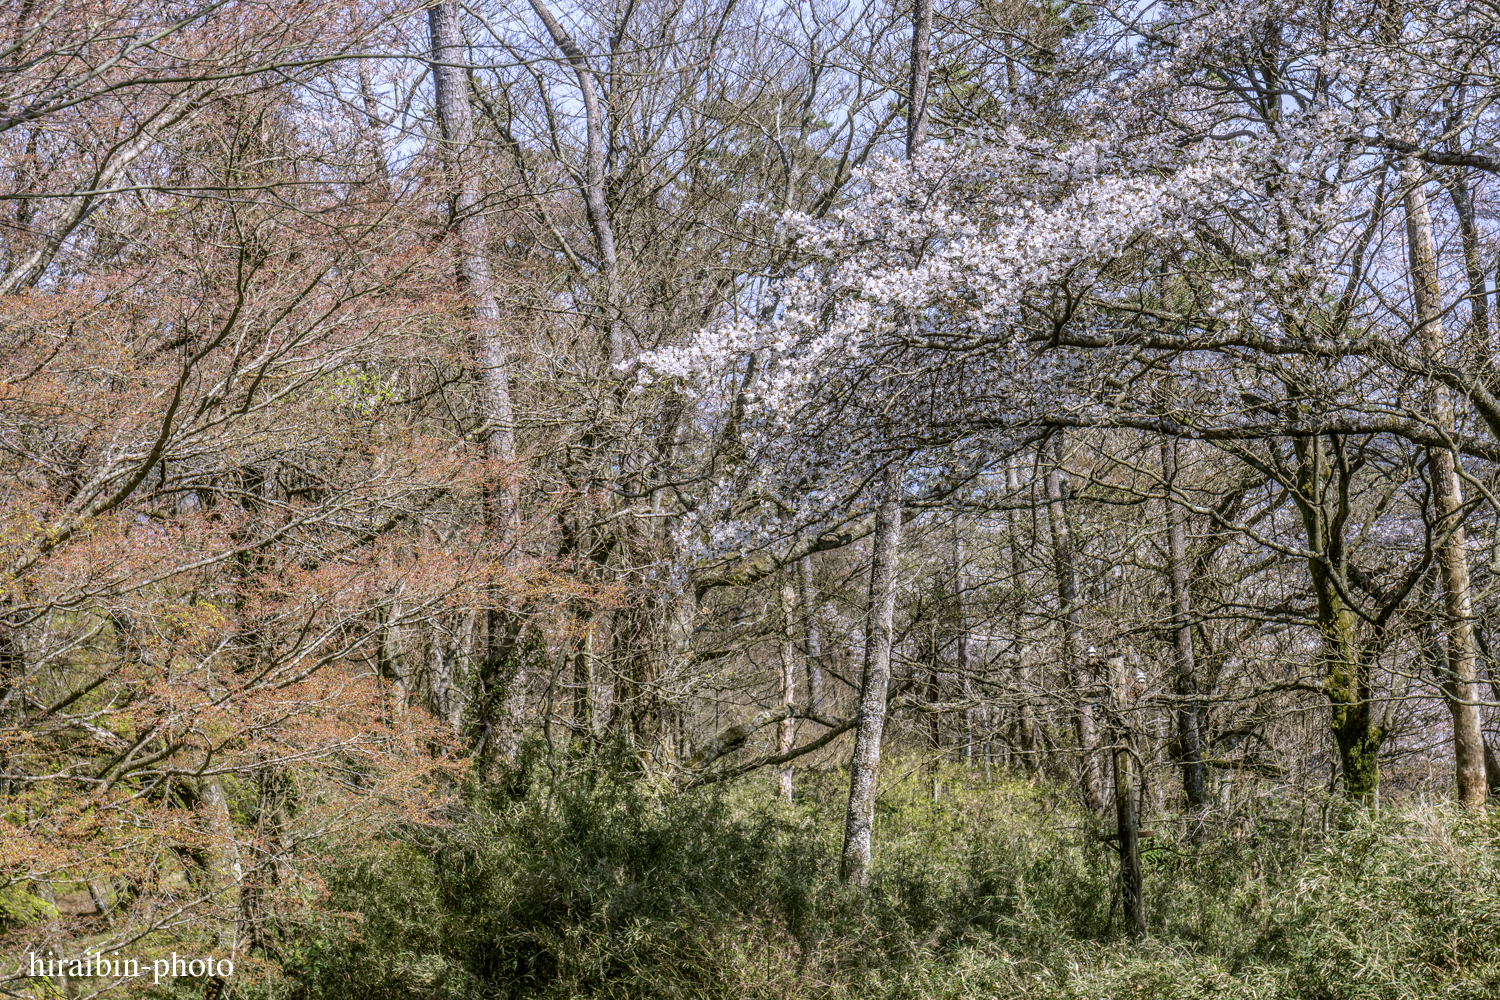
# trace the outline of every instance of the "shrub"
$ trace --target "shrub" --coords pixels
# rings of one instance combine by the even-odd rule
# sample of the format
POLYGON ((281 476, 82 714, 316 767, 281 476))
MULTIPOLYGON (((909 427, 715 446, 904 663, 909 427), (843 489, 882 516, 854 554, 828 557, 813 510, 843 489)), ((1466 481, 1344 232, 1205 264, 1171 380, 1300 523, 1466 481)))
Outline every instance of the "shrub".
POLYGON ((469 814, 448 831, 333 855, 326 868, 330 908, 360 917, 328 916, 288 932, 279 997, 296 1000, 355 995, 374 997, 887 998, 1325 998, 1486 997, 1500 995, 1500 971, 1492 947, 1500 937, 1500 834, 1494 821, 1435 810, 1387 817, 1330 834, 1303 834, 1294 817, 1270 811, 1186 833, 1166 816, 1145 856, 1151 937, 1132 943, 1121 935, 1116 862, 1096 822, 1047 789, 1014 779, 987 784, 960 768, 942 775, 943 798, 934 803, 927 771, 890 766, 876 818, 876 856, 868 892, 847 892, 836 880, 844 785, 838 773, 800 775, 797 805, 774 802, 764 778, 682 794, 640 777, 624 778, 611 762, 584 759, 529 768, 469 799, 469 814))

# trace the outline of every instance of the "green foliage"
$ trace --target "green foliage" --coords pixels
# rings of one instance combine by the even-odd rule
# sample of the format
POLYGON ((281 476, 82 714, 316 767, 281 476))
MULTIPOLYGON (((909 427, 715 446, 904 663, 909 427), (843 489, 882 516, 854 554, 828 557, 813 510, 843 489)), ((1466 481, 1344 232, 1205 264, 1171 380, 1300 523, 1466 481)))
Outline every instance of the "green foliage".
POLYGON ((1276 928, 1275 945, 1289 967, 1298 995, 1320 1000, 1370 1000, 1413 996, 1500 997, 1500 826, 1493 815, 1482 820, 1439 810, 1360 824, 1334 838, 1302 866, 1287 907, 1286 919, 1276 928))
MULTIPOLYGON (((470 800, 470 816, 435 839, 334 854, 326 873, 332 907, 361 915, 331 918, 287 936, 283 981, 263 995, 298 1000, 331 997, 932 998, 1324 998, 1332 1000, 1500 996, 1500 826, 1491 820, 1433 811, 1358 823, 1337 832, 1308 831, 1300 816, 1272 814, 1197 827, 1163 816, 1145 857, 1151 937, 1135 944, 1121 934, 1114 858, 1097 823, 1040 787, 1010 779, 987 784, 962 769, 944 773, 935 803, 929 770, 889 768, 876 821, 876 863, 867 893, 849 893, 836 880, 844 776, 799 774, 796 806, 773 801, 766 775, 726 788, 679 793, 646 779, 626 779, 609 759, 535 764, 470 800)), ((238 997, 260 995, 243 982, 238 997)))

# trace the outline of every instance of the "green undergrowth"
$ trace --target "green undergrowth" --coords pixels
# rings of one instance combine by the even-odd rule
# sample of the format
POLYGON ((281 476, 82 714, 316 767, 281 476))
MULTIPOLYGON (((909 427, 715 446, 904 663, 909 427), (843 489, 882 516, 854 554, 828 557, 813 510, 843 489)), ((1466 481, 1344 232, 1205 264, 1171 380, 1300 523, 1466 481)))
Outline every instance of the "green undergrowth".
POLYGON ((876 818, 874 869, 867 893, 849 892, 836 879, 845 776, 799 774, 796 804, 773 802, 768 774, 730 786, 679 794, 644 780, 614 777, 606 762, 575 761, 567 768, 531 767, 496 791, 471 796, 468 816, 443 833, 337 845, 323 865, 329 895, 323 917, 284 927, 274 977, 237 983, 236 996, 297 1000, 518 997, 719 998, 1309 998, 1313 1000, 1500 997, 1500 822, 1435 808, 1351 820, 1332 832, 1275 808, 1192 824, 1173 816, 1151 817, 1154 836, 1144 856, 1150 934, 1137 943, 1122 932, 1114 858, 1097 825, 1054 792, 1013 777, 988 780, 959 767, 942 773, 935 803, 929 770, 888 766, 876 818))

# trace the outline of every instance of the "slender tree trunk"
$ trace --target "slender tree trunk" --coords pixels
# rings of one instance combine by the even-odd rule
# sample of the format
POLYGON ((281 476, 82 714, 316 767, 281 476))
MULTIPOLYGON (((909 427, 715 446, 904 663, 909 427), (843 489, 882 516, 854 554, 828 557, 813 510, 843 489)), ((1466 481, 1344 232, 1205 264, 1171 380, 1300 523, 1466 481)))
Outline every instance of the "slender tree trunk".
MULTIPOLYGON (((1459 168, 1444 184, 1451 198, 1459 224, 1461 243, 1469 289, 1467 300, 1470 308, 1469 326, 1470 350, 1475 361, 1484 369, 1488 369, 1490 349, 1490 330, 1487 280, 1480 252, 1481 242, 1472 192, 1467 175, 1459 168)), ((1450 148, 1457 145, 1456 139, 1450 148)))
MULTIPOLYGON (((780 678, 782 703, 789 711, 795 704, 795 683, 797 660, 797 593, 789 579, 780 587, 780 597, 783 616, 783 637, 780 659, 781 674, 780 678)), ((778 723, 778 754, 787 755, 795 746, 796 734, 796 720, 789 715, 778 723)), ((793 764, 787 763, 778 774, 778 795, 789 804, 793 798, 793 764)))
POLYGON ((378 674, 392 682, 392 694, 393 712, 398 717, 403 715, 408 706, 410 679, 412 671, 407 643, 410 629, 401 624, 402 606, 398 593, 393 593, 389 610, 377 614, 377 642, 376 653, 378 674))
POLYGON ((933 10, 932 0, 913 0, 913 31, 911 45, 911 76, 906 143, 907 158, 911 159, 925 142, 927 135, 927 97, 930 75, 930 57, 933 10))
POLYGON ((292 843, 288 827, 291 809, 291 780, 284 767, 276 762, 268 761, 255 771, 257 798, 255 835, 248 845, 249 862, 243 873, 239 903, 240 921, 239 940, 246 949, 263 953, 272 945, 272 912, 269 898, 275 887, 286 883, 291 873, 292 843))
POLYGON ((1063 440, 1059 431, 1055 439, 1056 452, 1045 479, 1049 518, 1058 586, 1060 612, 1064 623, 1064 657, 1071 675, 1070 684, 1078 700, 1074 718, 1075 732, 1082 757, 1080 781, 1086 804, 1098 813, 1106 809, 1106 801, 1097 753, 1097 727, 1089 694, 1094 682, 1086 655, 1077 588, 1075 564, 1066 514, 1066 488, 1061 470, 1063 455, 1063 440))
MULTIPOLYGON (((942 758, 941 733, 938 715, 934 712, 927 712, 928 741, 931 758, 931 789, 933 801, 937 801, 940 795, 939 778, 942 758)), ((941 645, 939 636, 935 629, 930 638, 927 661, 929 666, 926 689, 926 699, 929 704, 940 702, 940 679, 939 674, 941 645)))
POLYGON ((1500 799, 1500 759, 1498 759, 1490 742, 1486 741, 1484 745, 1484 758, 1486 778, 1489 788, 1489 794, 1500 799))
POLYGON ((1184 699, 1178 706, 1177 719, 1184 789, 1190 809, 1201 809, 1206 803, 1199 731, 1195 655, 1192 636, 1189 567, 1186 548, 1187 512, 1170 494, 1176 480, 1178 464, 1179 438, 1163 438, 1161 446, 1163 474, 1169 493, 1167 500, 1169 574, 1173 601, 1174 637, 1177 694, 1184 699))
POLYGON ((524 614, 508 614, 493 607, 486 612, 486 642, 484 654, 491 680, 499 686, 499 716, 494 725, 496 739, 495 756, 508 764, 514 762, 520 749, 524 716, 529 693, 537 678, 533 672, 534 661, 527 633, 536 627, 526 625, 524 614))
POLYGON ((889 683, 894 624, 897 561, 901 535, 901 466, 893 462, 882 475, 880 504, 877 508, 865 640, 865 660, 858 708, 855 745, 850 769, 851 780, 841 861, 841 881, 861 887, 865 886, 871 861, 874 806, 889 683))
MULTIPOLYGON (((850 770, 851 778, 841 862, 841 881, 863 888, 867 881, 872 852, 872 828, 881 744, 885 722, 894 626, 896 571, 900 545, 903 469, 901 461, 892 461, 882 473, 874 534, 870 591, 865 643, 865 659, 857 717, 855 746, 850 770)), ((913 92, 926 93, 932 16, 931 0, 915 0, 912 52, 913 92)), ((924 142, 926 131, 926 97, 920 102, 912 102, 908 114, 907 145, 908 157, 924 142)))
POLYGON ((453 616, 444 616, 450 620, 434 622, 429 630, 426 685, 428 702, 432 711, 446 723, 455 734, 462 732, 464 703, 455 666, 459 656, 458 648, 459 640, 454 630, 460 623, 453 620, 453 616))
MULTIPOLYGON (((1021 696, 1019 727, 1020 743, 1026 755, 1024 759, 1025 766, 1034 773, 1040 769, 1040 744, 1033 697, 1031 669, 1026 660, 1022 606, 1018 597, 1013 615, 1014 665, 1021 696)), ((1020 546, 1020 531, 1015 509, 1007 512, 1008 543, 1013 587, 1018 593, 1024 593, 1025 567, 1020 546)), ((1013 499, 1021 495, 1015 455, 1006 458, 1006 478, 1008 495, 1013 499)))
MULTIPOLYGON (((1484 764, 1484 749, 1476 697, 1477 667, 1465 532, 1461 525, 1463 498, 1454 452, 1445 448, 1430 448, 1428 458, 1438 519, 1438 558, 1448 619, 1447 664, 1441 688, 1452 717, 1458 800, 1468 805, 1482 805, 1488 795, 1484 764)), ((1404 169, 1406 223, 1412 287, 1419 337, 1430 360, 1441 363, 1445 353, 1441 295, 1431 221, 1424 189, 1425 177, 1421 166, 1409 160, 1404 169)), ((1448 388, 1436 385, 1431 394, 1432 418, 1440 431, 1451 432, 1455 422, 1448 388)))
POLYGON ((1124 655, 1112 652, 1108 658, 1108 678, 1112 707, 1113 776, 1118 846, 1121 862, 1120 872, 1122 905, 1131 936, 1137 938, 1144 936, 1146 928, 1144 911, 1143 878, 1139 849, 1139 826, 1137 784, 1131 749, 1133 745, 1130 714, 1134 701, 1133 685, 1127 675, 1124 655))
POLYGON ((592 705, 592 659, 594 626, 592 610, 584 608, 575 613, 576 635, 572 659, 573 729, 578 736, 587 738, 594 736, 592 705))
MULTIPOLYGON (((460 29, 460 6, 455 0, 444 0, 429 9, 436 115, 454 191, 454 216, 459 243, 459 276, 469 301, 471 340, 482 386, 486 436, 491 459, 506 466, 516 461, 514 414, 510 391, 511 363, 503 342, 487 246, 489 237, 486 217, 482 211, 475 165, 473 114, 468 95, 467 51, 460 29)), ((497 522, 506 533, 497 541, 509 544, 518 491, 513 475, 506 474, 493 492, 497 522)))
POLYGON ((1122 903, 1131 936, 1137 938, 1143 937, 1146 931, 1144 907, 1143 878, 1139 849, 1139 825, 1131 753, 1122 745, 1114 750, 1113 761, 1118 848, 1121 860, 1120 870, 1122 903))
POLYGON ((908 159, 915 157, 920 148, 926 141, 932 19, 933 13, 932 0, 913 0, 913 33, 911 49, 911 72, 909 90, 909 114, 906 144, 906 154, 908 159))
POLYGON ((639 752, 648 769, 668 763, 670 752, 671 710, 664 697, 663 672, 665 664, 653 640, 652 617, 667 612, 658 601, 650 600, 642 606, 631 608, 615 614, 613 643, 614 683, 610 728, 624 734, 629 744, 639 752))
POLYGON ((803 556, 797 563, 799 588, 804 623, 806 679, 810 709, 815 712, 822 712, 824 692, 822 638, 816 622, 818 606, 812 578, 811 557, 803 556))
POLYGON ((217 906, 226 919, 221 922, 218 947, 234 952, 238 952, 243 943, 239 938, 241 907, 241 892, 244 873, 229 801, 219 778, 202 778, 193 782, 191 787, 199 801, 211 839, 202 852, 204 870, 204 890, 211 894, 211 906, 217 906))
MULTIPOLYGON (((955 665, 963 697, 967 701, 973 701, 975 688, 973 683, 967 615, 967 600, 966 557, 965 546, 959 523, 955 519, 953 539, 953 574, 955 629, 955 665)), ((978 707, 972 707, 965 710, 964 716, 965 724, 964 755, 967 763, 973 764, 974 744, 978 728, 978 707)))

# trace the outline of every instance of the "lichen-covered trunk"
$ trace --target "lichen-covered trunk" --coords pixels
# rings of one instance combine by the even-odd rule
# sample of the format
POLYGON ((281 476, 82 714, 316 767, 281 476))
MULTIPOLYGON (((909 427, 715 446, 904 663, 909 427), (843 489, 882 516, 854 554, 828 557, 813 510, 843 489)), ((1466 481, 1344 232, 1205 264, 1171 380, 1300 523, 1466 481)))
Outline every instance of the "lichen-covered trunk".
POLYGON ((249 950, 264 953, 274 946, 274 891, 289 883, 292 872, 291 863, 293 844, 290 826, 293 809, 293 784, 286 768, 275 760, 268 760, 253 773, 257 794, 254 837, 248 843, 248 864, 244 867, 239 903, 239 942, 249 950))
POLYGON ((876 788, 887 707, 894 620, 897 563, 901 534, 901 469, 894 463, 883 473, 873 543, 869 606, 866 620, 864 665, 857 714, 856 736, 850 771, 850 786, 841 859, 841 881, 861 887, 866 884, 872 853, 872 834, 876 788))
POLYGON ((218 917, 218 947, 236 954, 245 943, 240 939, 241 891, 244 872, 232 812, 222 782, 217 778, 183 779, 183 783, 197 799, 202 823, 206 834, 204 843, 194 854, 200 870, 199 886, 207 909, 218 917))
MULTIPOLYGON (((783 634, 780 652, 780 697, 782 705, 789 710, 795 705, 795 681, 798 661, 796 637, 798 603, 796 590, 789 580, 780 587, 780 598, 783 617, 783 634)), ((796 721, 790 714, 778 723, 778 754, 786 755, 795 747, 796 721)), ((789 762, 778 773, 778 795, 789 804, 793 798, 793 786, 794 768, 789 762)))
POLYGON ((1310 580, 1317 602, 1324 692, 1330 703, 1330 728, 1339 752, 1346 799, 1368 807, 1377 804, 1379 785, 1378 752, 1386 734, 1373 712, 1370 665, 1361 654, 1356 628, 1356 616, 1343 599, 1344 585, 1334 574, 1343 571, 1342 539, 1331 529, 1324 494, 1327 459, 1321 439, 1315 438, 1294 441, 1298 462, 1298 503, 1308 538, 1310 580))

